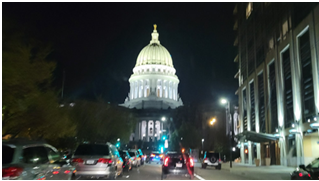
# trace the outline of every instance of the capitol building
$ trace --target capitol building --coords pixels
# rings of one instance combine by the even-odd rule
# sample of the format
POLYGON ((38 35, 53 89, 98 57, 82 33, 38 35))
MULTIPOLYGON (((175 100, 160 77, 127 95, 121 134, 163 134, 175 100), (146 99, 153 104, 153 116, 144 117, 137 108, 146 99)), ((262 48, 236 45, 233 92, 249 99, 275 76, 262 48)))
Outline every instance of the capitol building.
POLYGON ((135 128, 130 137, 130 141, 137 141, 141 140, 144 142, 155 142, 160 140, 164 136, 169 139, 170 135, 169 129, 173 120, 169 117, 170 110, 171 110, 184 105, 179 95, 178 90, 179 78, 175 75, 176 71, 173 65, 172 57, 167 49, 159 42, 159 35, 156 24, 154 25, 154 29, 151 35, 151 40, 149 44, 141 50, 137 58, 135 67, 133 69, 133 73, 129 80, 130 90, 124 103, 119 105, 121 106, 136 110, 139 120, 135 128))

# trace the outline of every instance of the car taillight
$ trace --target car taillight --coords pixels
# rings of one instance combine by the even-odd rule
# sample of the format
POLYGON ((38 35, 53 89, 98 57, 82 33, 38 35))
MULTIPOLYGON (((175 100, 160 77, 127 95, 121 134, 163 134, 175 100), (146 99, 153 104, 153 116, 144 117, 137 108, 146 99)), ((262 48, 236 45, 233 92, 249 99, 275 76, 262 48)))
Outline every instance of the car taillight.
POLYGON ((207 158, 206 158, 203 160, 207 160, 207 158))
POLYGON ((59 171, 54 171, 52 172, 54 175, 59 174, 59 171))
POLYGON ((70 170, 65 170, 64 173, 66 174, 70 173, 70 170))
POLYGON ((302 177, 304 175, 301 173, 299 173, 299 177, 302 177))
POLYGON ((168 164, 169 158, 167 157, 166 159, 165 157, 164 166, 168 166, 168 164))
POLYGON ((84 162, 83 159, 79 158, 73 158, 72 162, 83 163, 84 162))
POLYGON ((136 157, 134 157, 134 160, 136 160, 136 157))
POLYGON ((151 157, 154 157, 156 155, 152 154, 151 153, 151 157))
POLYGON ((221 162, 221 159, 219 159, 219 162, 221 162))
POLYGON ((98 161, 98 163, 111 164, 112 163, 112 159, 102 158, 101 157, 98 161))
POLYGON ((190 158, 190 167, 193 167, 194 166, 194 162, 192 158, 190 158))
POLYGON ((308 172, 308 177, 312 177, 311 176, 308 172))
POLYGON ((3 168, 2 171, 2 177, 18 177, 20 174, 21 176, 21 174, 23 170, 23 168, 17 167, 9 167, 7 168, 3 168))

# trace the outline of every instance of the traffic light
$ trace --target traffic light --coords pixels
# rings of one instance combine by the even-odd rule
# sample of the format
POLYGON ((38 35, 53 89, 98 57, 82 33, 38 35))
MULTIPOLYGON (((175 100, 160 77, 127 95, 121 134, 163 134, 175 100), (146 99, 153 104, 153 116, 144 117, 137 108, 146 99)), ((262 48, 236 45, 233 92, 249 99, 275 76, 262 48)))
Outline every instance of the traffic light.
POLYGON ((166 136, 163 136, 162 139, 165 140, 166 140, 166 136))
POLYGON ((116 147, 119 147, 120 145, 120 143, 118 143, 117 142, 116 147))

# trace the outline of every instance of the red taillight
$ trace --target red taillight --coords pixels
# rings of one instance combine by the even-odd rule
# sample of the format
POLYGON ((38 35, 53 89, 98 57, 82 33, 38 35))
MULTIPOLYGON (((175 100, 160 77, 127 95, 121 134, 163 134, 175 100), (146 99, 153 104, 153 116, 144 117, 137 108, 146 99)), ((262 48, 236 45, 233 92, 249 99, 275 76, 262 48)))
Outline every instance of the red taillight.
POLYGON ((102 158, 101 157, 98 161, 98 163, 111 164, 112 163, 112 159, 102 158))
POLYGON ((219 162, 221 162, 221 159, 219 159, 219 162))
POLYGON ((190 158, 190 167, 193 167, 194 166, 194 162, 192 158, 190 158))
POLYGON ((299 173, 299 177, 302 177, 304 175, 301 173, 299 173))
POLYGON ((165 157, 164 166, 168 166, 168 164, 169 158, 167 157, 166 159, 165 157))
POLYGON ((136 160, 136 157, 134 157, 134 160, 136 160))
POLYGON ((311 176, 308 172, 308 177, 312 177, 311 176))
POLYGON ((83 159, 79 158, 73 158, 72 162, 83 163, 84 162, 83 159))
POLYGON ((60 173, 58 172, 60 171, 53 171, 53 175, 54 173, 55 175, 60 173))
POLYGON ((65 170, 64 173, 66 174, 70 173, 70 170, 65 170))
POLYGON ((206 158, 203 160, 207 160, 207 158, 206 158))
POLYGON ((9 167, 7 168, 3 168, 2 171, 2 177, 18 177, 20 174, 21 176, 21 174, 23 170, 23 168, 17 167, 9 167))

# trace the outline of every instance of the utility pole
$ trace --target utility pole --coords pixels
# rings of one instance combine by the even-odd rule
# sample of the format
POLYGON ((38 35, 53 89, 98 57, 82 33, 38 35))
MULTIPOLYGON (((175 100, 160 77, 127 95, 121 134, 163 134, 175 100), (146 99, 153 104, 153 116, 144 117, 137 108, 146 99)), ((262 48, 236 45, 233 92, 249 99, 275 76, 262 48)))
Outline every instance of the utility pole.
POLYGON ((63 72, 63 77, 62 88, 61 99, 63 100, 64 89, 65 79, 65 69, 63 72))

